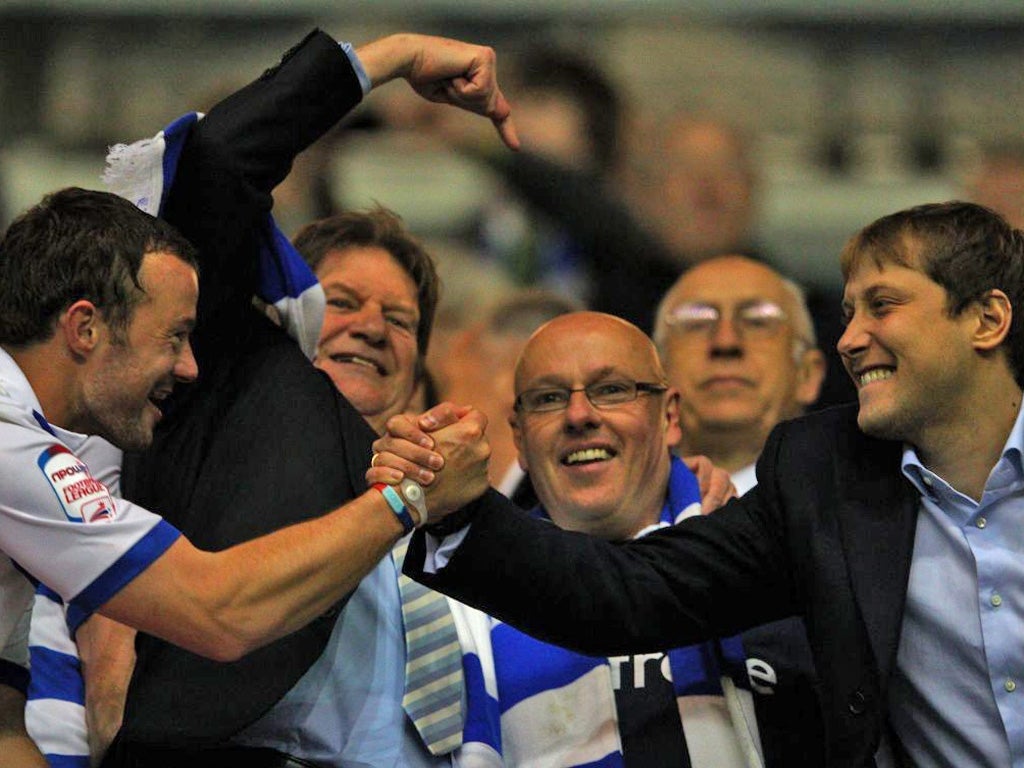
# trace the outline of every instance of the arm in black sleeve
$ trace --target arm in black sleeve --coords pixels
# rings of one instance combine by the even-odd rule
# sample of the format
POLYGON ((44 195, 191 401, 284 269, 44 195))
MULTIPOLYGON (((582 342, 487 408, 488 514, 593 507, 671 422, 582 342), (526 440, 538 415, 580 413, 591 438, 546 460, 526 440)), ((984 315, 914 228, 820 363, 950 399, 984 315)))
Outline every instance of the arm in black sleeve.
POLYGON ((486 160, 523 200, 564 228, 585 253, 594 287, 593 308, 626 318, 646 331, 651 330, 654 310, 661 296, 671 285, 683 268, 667 246, 655 235, 640 223, 624 203, 609 192, 601 181, 593 175, 572 169, 532 153, 522 151, 491 156, 486 160))
POLYGON ((711 516, 695 518, 628 543, 614 543, 561 529, 523 514, 493 491, 474 503, 472 523, 467 536, 446 567, 433 575, 423 572, 424 534, 416 534, 406 560, 406 572, 425 584, 491 614, 539 638, 589 654, 635 653, 685 645, 800 612, 799 591, 794 586, 777 498, 767 486, 733 502, 711 516))
POLYGON ((363 94, 349 59, 333 39, 316 30, 286 54, 280 64, 266 71, 262 76, 217 104, 190 132, 163 213, 200 250, 201 266, 199 331, 209 330, 203 319, 229 303, 245 308, 254 292, 260 239, 267 236, 266 218, 272 207, 272 189, 288 174, 295 156, 328 130, 359 102, 363 94))
POLYGON ((594 175, 570 168, 528 151, 490 155, 486 160, 528 204, 543 212, 566 230, 586 251, 596 269, 615 267, 626 253, 643 262, 670 264, 674 261, 671 253, 661 240, 643 226, 621 201, 607 192, 602 181, 594 175))

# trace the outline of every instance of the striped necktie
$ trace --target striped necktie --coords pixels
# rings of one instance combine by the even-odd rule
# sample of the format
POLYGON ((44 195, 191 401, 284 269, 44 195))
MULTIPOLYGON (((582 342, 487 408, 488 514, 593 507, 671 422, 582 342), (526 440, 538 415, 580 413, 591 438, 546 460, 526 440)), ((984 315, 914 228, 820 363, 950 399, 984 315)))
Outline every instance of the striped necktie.
POLYGON ((448 754, 462 744, 464 687, 461 652, 453 617, 444 596, 427 588, 400 572, 409 543, 408 536, 392 550, 399 573, 398 578, 406 640, 406 683, 403 706, 432 755, 448 754))

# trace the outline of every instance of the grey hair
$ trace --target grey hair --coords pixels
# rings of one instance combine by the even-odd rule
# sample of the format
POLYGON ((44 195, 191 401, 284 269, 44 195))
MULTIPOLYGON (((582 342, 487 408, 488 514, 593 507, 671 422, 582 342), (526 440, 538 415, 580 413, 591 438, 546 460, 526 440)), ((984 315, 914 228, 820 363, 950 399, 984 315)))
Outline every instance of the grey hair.
POLYGON ((804 352, 817 347, 817 337, 807 302, 805 290, 796 282, 787 278, 782 278, 783 285, 792 298, 795 309, 793 320, 793 326, 795 333, 793 352, 794 361, 798 365, 804 352))

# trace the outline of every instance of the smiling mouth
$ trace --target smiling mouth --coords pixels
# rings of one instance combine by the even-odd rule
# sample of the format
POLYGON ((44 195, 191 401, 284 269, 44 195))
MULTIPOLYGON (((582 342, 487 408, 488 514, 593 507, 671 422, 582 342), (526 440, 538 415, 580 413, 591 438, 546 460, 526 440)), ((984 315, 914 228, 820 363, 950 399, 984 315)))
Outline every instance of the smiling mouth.
POLYGON ((589 448, 574 451, 565 456, 562 460, 562 465, 569 466, 596 463, 610 460, 617 454, 606 448, 589 448))
POLYGON ((377 362, 367 358, 352 354, 341 353, 330 355, 330 359, 334 362, 342 364, 353 364, 369 368, 377 372, 379 375, 384 376, 386 372, 383 367, 377 362))
POLYGON ((875 368, 858 374, 857 379, 858 385, 862 387, 875 382, 891 378, 894 374, 894 369, 888 368, 875 368))

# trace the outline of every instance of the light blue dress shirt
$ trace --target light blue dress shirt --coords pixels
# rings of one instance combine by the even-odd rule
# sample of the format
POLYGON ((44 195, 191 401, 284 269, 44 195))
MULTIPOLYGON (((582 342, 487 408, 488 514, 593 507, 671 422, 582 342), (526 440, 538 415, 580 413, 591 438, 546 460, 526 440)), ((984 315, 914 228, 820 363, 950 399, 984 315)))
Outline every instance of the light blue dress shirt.
POLYGON ((431 756, 402 707, 405 683, 405 641, 395 560, 388 555, 361 582, 341 613, 324 652, 293 688, 268 713, 232 740, 239 744, 267 747, 334 768, 434 768, 453 765, 450 757, 431 756))
POLYGON ((891 720, 896 733, 916 766, 1024 766, 1024 484, 1022 411, 1018 416, 999 460, 989 475, 980 503, 976 503, 923 466, 912 449, 905 449, 902 470, 921 495, 909 584, 895 674, 890 693, 891 720))

